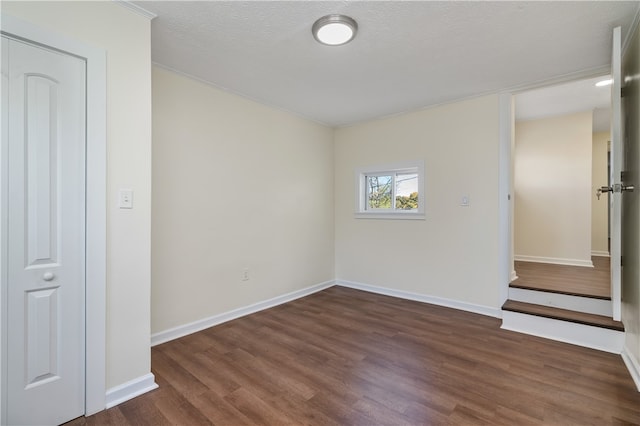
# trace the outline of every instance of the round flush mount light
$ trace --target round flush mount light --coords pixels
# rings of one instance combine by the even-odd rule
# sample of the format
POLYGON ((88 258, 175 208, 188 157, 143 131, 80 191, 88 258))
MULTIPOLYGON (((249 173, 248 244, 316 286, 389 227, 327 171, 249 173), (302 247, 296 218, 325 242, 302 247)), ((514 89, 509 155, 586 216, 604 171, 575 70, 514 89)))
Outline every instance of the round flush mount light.
POLYGON ((595 85, 595 86, 600 87, 602 87, 610 85, 613 83, 613 79, 606 79, 604 80, 598 81, 595 85))
POLYGON ((345 44, 352 40, 356 34, 358 26, 355 20, 347 16, 336 14, 330 14, 319 19, 312 25, 312 32, 316 40, 321 43, 327 45, 336 46, 345 44))

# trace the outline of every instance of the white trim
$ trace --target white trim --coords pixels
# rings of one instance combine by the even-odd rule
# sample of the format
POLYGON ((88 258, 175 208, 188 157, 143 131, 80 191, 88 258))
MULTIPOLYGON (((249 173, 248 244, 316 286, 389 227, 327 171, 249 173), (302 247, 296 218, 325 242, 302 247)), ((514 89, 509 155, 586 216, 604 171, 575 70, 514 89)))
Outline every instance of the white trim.
POLYGON ((620 354, 622 350, 624 342, 624 332, 566 321, 559 320, 533 315, 524 314, 505 310, 502 313, 502 329, 518 332, 590 348, 612 353, 620 354))
POLYGON ((89 415, 104 409, 105 405, 106 373, 106 54, 105 50, 87 45, 74 39, 44 29, 6 14, 2 14, 2 33, 84 58, 87 63, 87 144, 86 227, 86 361, 85 414, 89 415))
POLYGON ((632 350, 631 352, 625 343, 621 355, 624 362, 635 384, 638 391, 640 391, 640 364, 636 358, 633 355, 632 350))
POLYGON ((127 0, 112 0, 117 4, 128 9, 133 12, 150 20, 150 21, 157 17, 157 14, 149 11, 142 7, 127 0))
POLYGON ((610 253, 608 251, 604 251, 592 250, 591 252, 591 256, 600 257, 610 257, 610 253))
POLYGON ((155 382, 155 376, 151 373, 147 374, 107 390, 106 395, 106 407, 107 409, 122 403, 150 391, 158 388, 158 386, 155 382))
POLYGON ((501 93, 499 99, 499 189, 498 193, 499 209, 499 236, 498 256, 499 268, 499 284, 500 304, 504 303, 507 299, 508 295, 509 284, 513 279, 511 278, 513 266, 510 261, 512 249, 511 246, 511 204, 510 196, 511 168, 511 157, 512 117, 513 101, 511 93, 501 93))
POLYGON ((487 306, 474 304, 451 299, 436 297, 438 296, 431 296, 377 286, 361 283, 343 280, 336 280, 336 285, 368 292, 409 300, 452 308, 498 318, 502 318, 502 310, 487 306))
MULTIPOLYGON (((7 425, 7 410, 3 408, 7 406, 7 365, 8 348, 7 307, 7 293, 8 271, 5 265, 7 265, 8 247, 8 239, 6 238, 8 230, 8 142, 8 128, 5 124, 1 126, 2 135, 0 141, 0 425, 7 425)), ((3 86, 8 83, 8 75, 2 72, 2 101, 8 102, 8 97, 3 86)), ((8 64, 8 54, 6 50, 0 48, 1 58, 3 64, 8 64)), ((8 105, 2 105, 1 110, 8 114, 8 105)), ((2 116, 0 119, 0 123, 7 123, 6 117, 2 116)))
POLYGON ((518 279, 519 278, 515 270, 512 270, 510 276, 510 282, 512 282, 518 279))
POLYGON ((426 217, 424 213, 403 212, 401 211, 390 213, 382 213, 367 211, 369 212, 358 212, 354 214, 354 217, 360 219, 383 219, 406 220, 426 220, 426 217))
POLYGON ((335 281, 331 280, 269 299, 206 318, 176 327, 159 332, 151 335, 151 346, 155 346, 211 327, 235 319, 270 308, 307 296, 335 285, 335 281))
POLYGON ((593 268, 594 266, 591 260, 571 259, 562 258, 544 257, 537 256, 519 255, 514 255, 514 260, 516 261, 553 264, 572 266, 589 267, 593 268))

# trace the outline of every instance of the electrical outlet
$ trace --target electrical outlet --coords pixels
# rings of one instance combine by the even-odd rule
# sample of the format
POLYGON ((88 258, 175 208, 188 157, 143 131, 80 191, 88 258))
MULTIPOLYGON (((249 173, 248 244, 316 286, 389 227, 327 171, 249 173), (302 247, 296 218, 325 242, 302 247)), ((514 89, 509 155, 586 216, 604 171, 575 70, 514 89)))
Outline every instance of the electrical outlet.
POLYGON ((132 209, 133 207, 133 190, 129 189, 120 189, 118 195, 118 207, 121 209, 132 209))
POLYGON ((461 198, 460 206, 468 207, 470 204, 470 197, 467 195, 463 195, 461 198))
POLYGON ((249 268, 244 268, 242 272, 242 281, 248 281, 249 279, 249 268))

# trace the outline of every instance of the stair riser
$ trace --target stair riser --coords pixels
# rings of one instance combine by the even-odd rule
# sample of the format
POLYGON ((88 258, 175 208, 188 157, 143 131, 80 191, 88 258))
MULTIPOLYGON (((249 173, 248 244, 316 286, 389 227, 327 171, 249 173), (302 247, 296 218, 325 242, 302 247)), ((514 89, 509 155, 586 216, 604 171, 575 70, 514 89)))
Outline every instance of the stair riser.
POLYGON ((590 348, 617 354, 621 353, 624 343, 624 332, 603 328, 543 317, 509 311, 503 311, 502 329, 514 331, 545 338, 590 348))
POLYGON ((532 290, 509 287, 509 299, 517 301, 559 308, 605 316, 612 317, 612 304, 610 300, 606 300, 561 294, 532 290))

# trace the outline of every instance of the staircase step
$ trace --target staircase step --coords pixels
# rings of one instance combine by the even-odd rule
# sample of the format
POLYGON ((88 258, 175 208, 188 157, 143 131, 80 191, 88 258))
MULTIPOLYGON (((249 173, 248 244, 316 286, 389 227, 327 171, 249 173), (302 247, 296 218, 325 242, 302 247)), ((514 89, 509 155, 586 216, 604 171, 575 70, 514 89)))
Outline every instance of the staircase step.
POLYGON ((613 320, 609 317, 522 302, 507 300, 502 308, 502 329, 518 332, 613 353, 620 354, 624 345, 625 332, 622 323, 613 320))
POLYGON ((509 287, 514 288, 544 292, 560 294, 572 296, 576 296, 611 301, 611 296, 606 296, 589 294, 587 291, 583 292, 571 291, 563 290, 555 288, 550 288, 550 286, 539 285, 533 284, 519 284, 517 280, 510 282, 509 287))
POLYGON ((551 292, 526 289, 522 288, 510 287, 508 293, 508 299, 514 301, 546 306, 575 311, 611 317, 613 313, 612 304, 611 300, 604 300, 599 298, 595 298, 551 292))
POLYGON ((502 310, 544 317, 559 320, 572 322, 596 327, 609 329, 623 332, 624 328, 623 324, 608 317, 604 316, 558 308, 510 300, 507 300, 502 307, 502 310))

